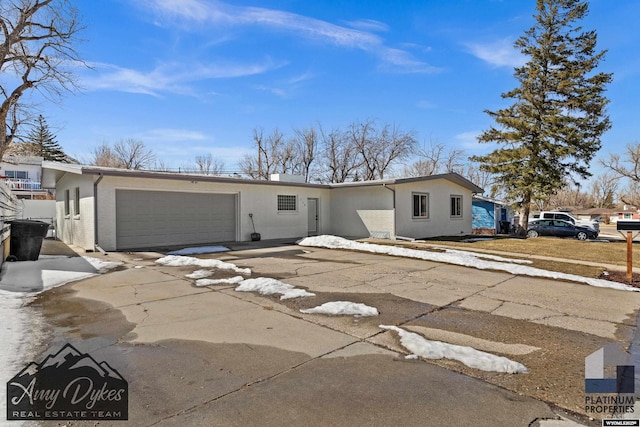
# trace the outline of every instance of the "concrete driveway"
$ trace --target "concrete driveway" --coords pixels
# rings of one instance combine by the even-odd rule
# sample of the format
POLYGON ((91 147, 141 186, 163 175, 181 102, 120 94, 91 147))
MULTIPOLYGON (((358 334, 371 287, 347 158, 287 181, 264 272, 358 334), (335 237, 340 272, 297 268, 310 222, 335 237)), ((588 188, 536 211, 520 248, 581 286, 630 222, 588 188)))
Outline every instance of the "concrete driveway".
MULTIPOLYGON (((355 252, 291 246, 239 250, 202 256, 228 261, 252 269, 251 277, 270 277, 312 291, 316 296, 282 301, 276 297, 236 291, 234 285, 194 286, 194 280, 184 277, 200 267, 169 267, 156 264, 159 253, 110 253, 107 258, 124 262, 122 269, 44 293, 34 305, 42 310, 52 328, 48 351, 54 351, 67 342, 101 360, 106 360, 129 381, 131 425, 457 425, 528 426, 563 415, 590 424, 584 405, 584 358, 610 342, 628 343, 634 334, 640 294, 559 281, 528 278, 425 261, 355 252), (528 366, 530 373, 514 375, 480 371, 450 360, 425 361, 404 359, 408 352, 400 343, 396 332, 380 329, 381 324, 398 326, 431 339, 469 346, 504 356, 528 366), (363 303, 378 308, 380 316, 365 318, 304 314, 299 310, 338 300, 363 303)), ((230 277, 238 273, 216 270, 214 278, 230 277)))

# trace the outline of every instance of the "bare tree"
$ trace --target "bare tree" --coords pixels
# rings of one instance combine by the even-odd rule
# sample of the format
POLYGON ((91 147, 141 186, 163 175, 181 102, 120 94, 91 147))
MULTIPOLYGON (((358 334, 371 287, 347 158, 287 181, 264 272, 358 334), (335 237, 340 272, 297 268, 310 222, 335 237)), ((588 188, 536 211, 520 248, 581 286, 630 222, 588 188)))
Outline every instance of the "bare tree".
POLYGON ((95 148, 92 154, 92 158, 91 163, 97 166, 110 167, 138 170, 147 168, 153 164, 155 157, 152 151, 148 149, 142 141, 131 139, 126 139, 118 142, 112 146, 105 142, 95 148))
POLYGON ((318 131, 312 126, 308 128, 295 130, 295 139, 298 162, 296 173, 297 172, 305 177, 305 182, 309 182, 311 178, 311 169, 312 165, 316 159, 319 145, 319 138, 318 131))
POLYGON ((241 171, 252 178, 268 180, 272 173, 281 172, 283 168, 286 168, 287 163, 281 150, 283 146, 284 136, 276 127, 270 136, 265 137, 263 129, 257 127, 253 132, 253 140, 257 151, 256 155, 245 155, 239 164, 241 171), (284 162, 285 166, 282 166, 284 162))
POLYGON ((626 147, 625 157, 623 158, 618 154, 610 154, 609 158, 605 159, 600 159, 600 164, 605 167, 611 170, 620 176, 625 177, 637 182, 640 182, 640 143, 636 143, 632 144, 628 144, 626 147))
POLYGON ((77 9, 67 0, 2 0, 0 4, 0 70, 2 70, 0 84, 0 159, 11 142, 15 139, 20 139, 19 132, 21 126, 29 120, 29 108, 20 102, 24 94, 35 89, 53 102, 59 101, 63 92, 73 90, 77 87, 71 68, 81 61, 73 46, 82 27, 79 22, 77 9))
POLYGON ((362 166, 362 161, 357 154, 357 150, 351 139, 342 131, 335 129, 330 132, 324 132, 321 128, 321 139, 322 143, 321 158, 323 162, 323 167, 327 172, 319 178, 320 182, 341 183, 353 179, 355 172, 362 166))
POLYGON ((594 200, 595 207, 600 208, 613 208, 615 205, 615 197, 618 189, 620 176, 618 177, 611 173, 606 173, 598 176, 592 183, 590 192, 594 200))
POLYGON ((212 154, 208 153, 207 155, 200 155, 196 156, 195 161, 197 168, 198 172, 203 174, 210 175, 221 175, 224 169, 224 161, 217 158, 214 158, 212 154))
POLYGON ((409 167, 405 167, 404 172, 406 176, 428 176, 441 173, 457 172, 462 173, 465 167, 464 162, 465 155, 464 151, 447 147, 443 144, 430 142, 416 151, 418 160, 413 163, 409 167))

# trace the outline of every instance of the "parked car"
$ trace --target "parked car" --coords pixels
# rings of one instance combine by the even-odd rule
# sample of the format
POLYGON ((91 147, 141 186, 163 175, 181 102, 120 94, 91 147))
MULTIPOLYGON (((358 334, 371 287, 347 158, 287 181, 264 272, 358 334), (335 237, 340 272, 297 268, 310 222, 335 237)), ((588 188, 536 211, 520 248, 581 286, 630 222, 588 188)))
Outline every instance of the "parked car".
POLYGON ((582 220, 575 217, 566 212, 544 211, 533 216, 534 219, 540 219, 563 220, 569 222, 574 225, 579 226, 585 226, 591 228, 596 232, 599 232, 599 222, 593 219, 589 220, 582 220))
POLYGON ((580 240, 594 239, 597 238, 598 234, 594 229, 584 226, 577 226, 567 221, 561 220, 556 220, 540 219, 529 222, 527 233, 527 237, 531 238, 535 238, 539 236, 568 237, 574 237, 580 240))

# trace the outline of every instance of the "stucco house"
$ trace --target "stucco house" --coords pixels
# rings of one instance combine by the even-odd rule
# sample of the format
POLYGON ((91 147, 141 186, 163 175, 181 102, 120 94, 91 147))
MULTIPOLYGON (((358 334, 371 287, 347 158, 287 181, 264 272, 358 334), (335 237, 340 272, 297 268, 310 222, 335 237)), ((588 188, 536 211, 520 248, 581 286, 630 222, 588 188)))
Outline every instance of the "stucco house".
POLYGON ((472 229, 472 195, 484 190, 456 173, 411 178, 391 179, 335 184, 315 184, 300 182, 299 177, 278 175, 267 181, 263 181, 202 175, 129 170, 44 161, 43 166, 43 187, 56 189, 57 238, 89 251, 102 249, 108 251, 250 240, 253 229, 250 214, 262 239, 295 238, 319 234, 332 234, 350 237, 403 237, 418 238, 445 235, 470 234, 472 229))

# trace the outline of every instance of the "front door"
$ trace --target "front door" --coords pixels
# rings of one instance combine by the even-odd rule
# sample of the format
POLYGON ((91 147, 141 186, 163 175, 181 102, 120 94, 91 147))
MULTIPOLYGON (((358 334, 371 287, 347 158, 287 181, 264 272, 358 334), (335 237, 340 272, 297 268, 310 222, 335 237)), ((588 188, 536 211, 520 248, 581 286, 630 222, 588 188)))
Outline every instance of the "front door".
POLYGON ((308 209, 308 235, 313 236, 318 234, 318 199, 314 198, 309 198, 307 203, 308 209))

